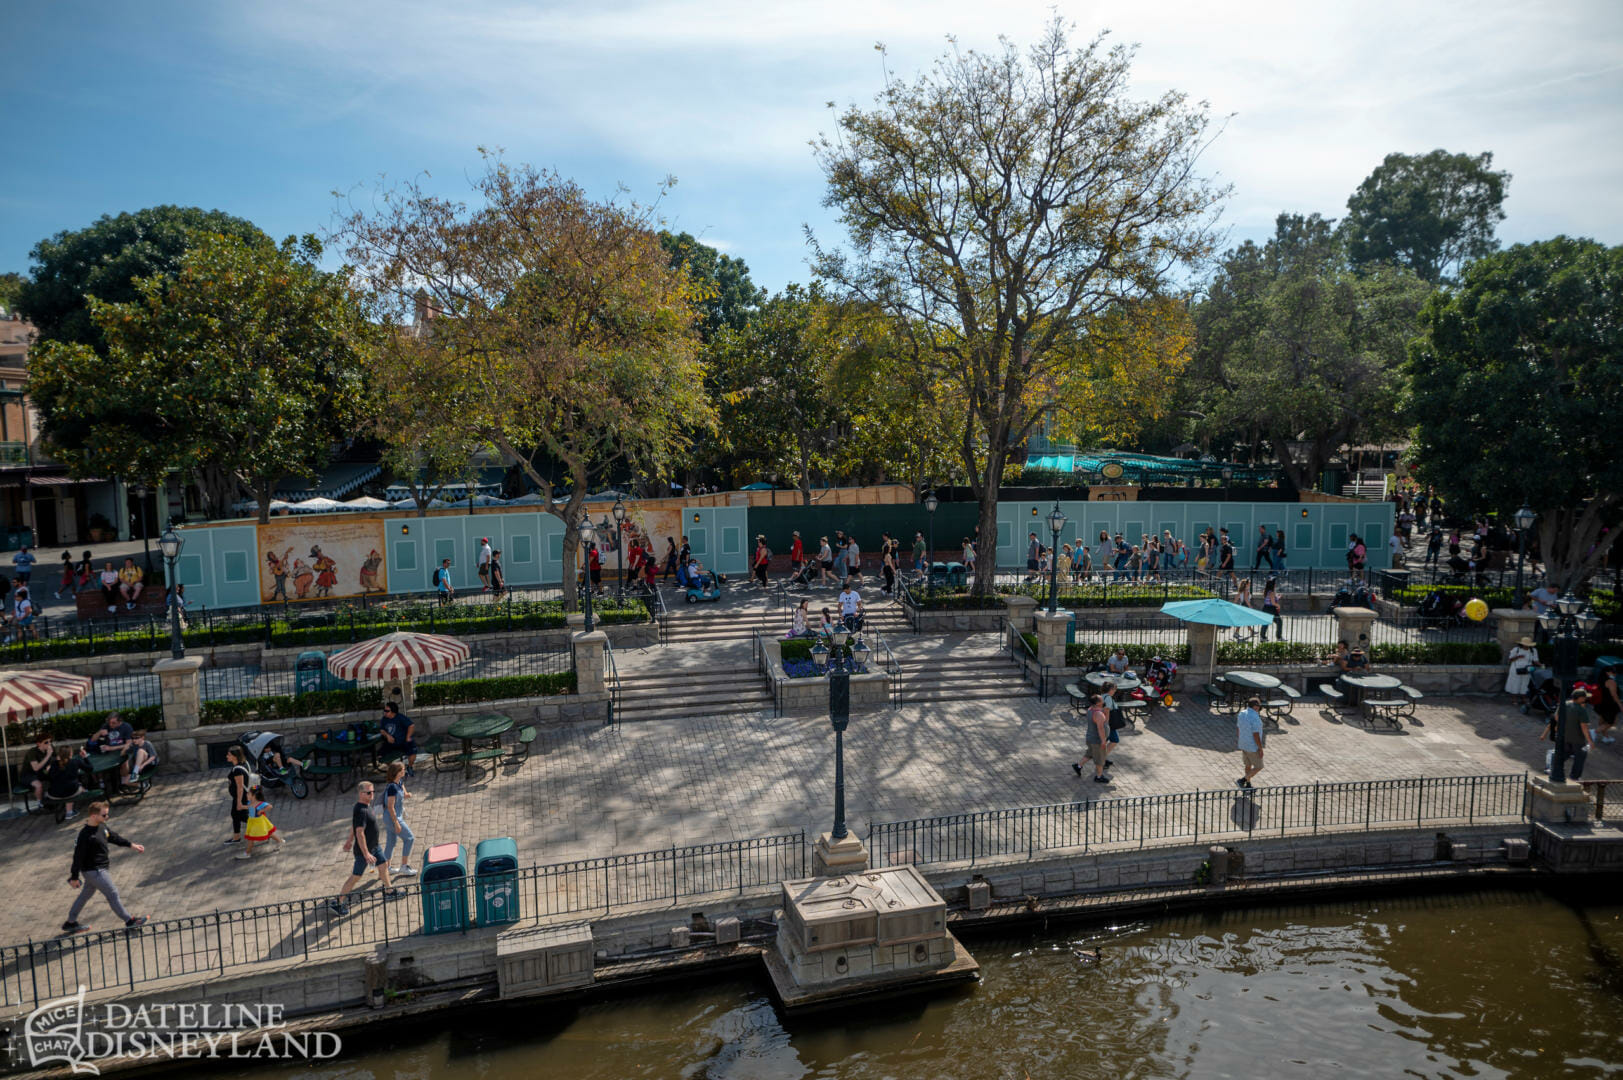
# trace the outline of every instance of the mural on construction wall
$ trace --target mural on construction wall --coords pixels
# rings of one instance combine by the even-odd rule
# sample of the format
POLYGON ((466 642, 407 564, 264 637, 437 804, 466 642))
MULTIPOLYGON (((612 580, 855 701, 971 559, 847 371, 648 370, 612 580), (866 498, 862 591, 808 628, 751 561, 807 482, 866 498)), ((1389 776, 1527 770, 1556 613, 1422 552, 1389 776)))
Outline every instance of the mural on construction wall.
MULTIPOLYGON (((646 539, 652 540, 657 560, 663 565, 666 551, 666 537, 672 537, 679 548, 682 536, 682 508, 644 508, 634 503, 627 503, 627 519, 622 528, 627 541, 646 539)), ((615 555, 616 549, 613 545, 613 519, 599 504, 590 504, 593 511, 592 520, 602 536, 604 531, 601 527, 606 520, 609 525, 608 534, 611 539, 601 545, 606 567, 612 569, 616 567, 615 555)))
POLYGON ((387 567, 384 558, 384 523, 380 520, 336 520, 328 514, 305 518, 293 517, 258 526, 260 599, 265 603, 363 596, 387 591, 387 567))

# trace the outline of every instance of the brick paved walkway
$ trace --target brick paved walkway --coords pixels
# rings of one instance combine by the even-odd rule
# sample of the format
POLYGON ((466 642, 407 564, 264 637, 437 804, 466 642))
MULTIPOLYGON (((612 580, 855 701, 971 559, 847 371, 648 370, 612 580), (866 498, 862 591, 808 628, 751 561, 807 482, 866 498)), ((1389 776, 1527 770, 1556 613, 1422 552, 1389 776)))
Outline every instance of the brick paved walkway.
MULTIPOLYGON (((409 812, 419 845, 513 835, 523 863, 541 863, 830 827, 833 738, 826 719, 748 715, 545 732, 526 764, 503 766, 493 779, 468 784, 460 774, 420 773, 409 812)), ((863 836, 869 822, 1002 807, 1231 787, 1239 769, 1232 724, 1191 699, 1170 712, 1156 708, 1138 732, 1125 732, 1111 787, 1076 780, 1069 763, 1080 756, 1080 730, 1067 725, 1063 702, 1031 699, 914 706, 853 717, 847 736, 848 803, 854 829, 863 836)), ((142 804, 114 809, 114 828, 149 848, 145 855, 114 849, 113 873, 132 911, 160 918, 332 893, 349 871, 339 850, 354 798, 331 789, 300 802, 281 792, 273 818, 289 840, 283 851, 243 864, 220 842, 229 831, 222 771, 166 778, 142 804)), ((1421 707, 1417 723, 1402 733, 1373 732, 1304 706, 1270 741, 1264 784, 1520 771, 1537 768, 1543 758, 1538 726, 1497 700, 1462 699, 1421 707)), ((65 884, 77 822, 61 825, 37 817, 0 824, 10 902, 0 909, 0 943, 53 935, 73 895, 65 884)), ((1596 748, 1585 778, 1623 780, 1623 744, 1596 748)), ((990 652, 996 641, 985 635, 956 645, 990 652)), ((98 899, 88 909, 99 927, 110 921, 98 899)), ((949 645, 919 640, 918 648, 947 655, 949 645)))

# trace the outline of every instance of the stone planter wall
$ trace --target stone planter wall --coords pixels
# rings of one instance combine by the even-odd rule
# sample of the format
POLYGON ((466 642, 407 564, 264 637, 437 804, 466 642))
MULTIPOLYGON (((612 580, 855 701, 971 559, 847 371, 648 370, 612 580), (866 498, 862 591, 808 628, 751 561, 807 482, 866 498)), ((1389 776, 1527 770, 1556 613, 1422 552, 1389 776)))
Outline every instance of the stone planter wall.
MULTIPOLYGON (((292 670, 298 654, 312 648, 331 654, 346 647, 348 643, 268 649, 262 643, 225 644, 214 647, 188 645, 187 655, 202 658, 206 667, 254 666, 267 670, 292 670)), ((154 663, 169 656, 167 641, 160 651, 49 659, 11 666, 24 669, 47 668, 95 677, 144 673, 152 669, 154 663)), ((566 649, 574 631, 567 627, 544 630, 522 630, 460 636, 477 652, 511 655, 566 649)), ((658 628, 651 620, 632 624, 598 625, 615 648, 627 649, 653 646, 658 644, 658 628)))
POLYGON ((1003 624, 1006 614, 1004 607, 1000 605, 992 609, 943 609, 939 610, 923 609, 910 613, 910 619, 917 632, 925 634, 942 634, 960 632, 974 632, 997 631, 1003 624))
MULTIPOLYGON (((208 768, 208 745, 233 743, 242 732, 270 729, 283 736, 289 750, 323 730, 342 727, 350 723, 378 720, 378 711, 359 711, 310 717, 200 726, 183 732, 157 731, 148 735, 158 748, 164 770, 191 771, 208 768)), ((610 697, 607 693, 591 694, 567 694, 414 708, 409 715, 418 725, 418 742, 426 738, 423 728, 442 733, 459 717, 495 712, 512 716, 516 728, 531 724, 543 727, 556 727, 580 723, 607 723, 610 697)))
MULTIPOLYGON (((763 640, 757 664, 764 678, 774 683, 779 710, 786 715, 827 712, 829 700, 829 682, 827 677, 788 678, 783 671, 780 643, 775 640, 763 640)), ((889 676, 884 671, 850 676, 850 705, 853 712, 886 707, 889 703, 889 676)))

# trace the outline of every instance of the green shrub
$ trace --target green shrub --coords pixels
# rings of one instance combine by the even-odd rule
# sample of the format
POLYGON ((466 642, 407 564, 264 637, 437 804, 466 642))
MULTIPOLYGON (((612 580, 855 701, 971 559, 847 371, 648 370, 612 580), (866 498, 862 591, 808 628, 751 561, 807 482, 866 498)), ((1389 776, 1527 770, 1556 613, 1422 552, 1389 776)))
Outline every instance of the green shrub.
MULTIPOLYGON (((18 724, 19 735, 14 741, 19 745, 32 742, 38 731, 46 730, 59 740, 86 739, 98 729, 111 709, 100 709, 63 713, 18 724)), ((135 728, 156 731, 164 728, 161 705, 117 708, 121 718, 135 728)))
POLYGON ((972 595, 966 587, 944 587, 938 585, 933 594, 927 594, 922 590, 915 590, 913 596, 920 610, 1001 610, 1005 607, 997 595, 986 597, 972 595))
POLYGON ((1331 647, 1299 642, 1231 642, 1218 642, 1216 649, 1217 662, 1224 664, 1254 664, 1309 663, 1321 661, 1333 651, 1331 647))
POLYGON ((577 684, 574 671, 550 674, 505 676, 492 678, 456 680, 416 685, 414 694, 417 704, 426 706, 456 704, 512 698, 530 698, 573 693, 577 684))
MULTIPOLYGON (((1066 608, 1157 607, 1163 603, 1182 600, 1211 598, 1218 594, 1200 586, 1176 584, 1152 585, 1133 583, 1118 585, 1094 585, 1078 586, 1062 582, 1057 604, 1066 608)), ((1000 590, 1000 595, 1025 595, 1046 603, 1048 596, 1047 584, 1018 585, 1000 590)))
POLYGON ((1501 663, 1501 652, 1497 642, 1448 642, 1373 644, 1369 650, 1371 663, 1375 665, 1497 665, 1501 663))
MULTIPOLYGON (((817 643, 816 639, 799 638, 797 639, 786 639, 779 641, 781 660, 785 663, 797 661, 809 661, 813 659, 812 650, 817 643)), ((831 659, 838 657, 849 658, 853 646, 850 642, 838 649, 825 643, 825 647, 829 649, 831 659)))
MULTIPOLYGON (((1514 589, 1498 587, 1479 587, 1471 585, 1443 585, 1431 586, 1414 585, 1392 590, 1389 599, 1404 606, 1417 606, 1433 590, 1450 596, 1482 599, 1491 608, 1514 608, 1514 589)), ((1586 597, 1596 613, 1608 621, 1618 621, 1623 609, 1610 595, 1592 590, 1586 597)), ((1526 591, 1530 592, 1535 584, 1530 577, 1526 591)))
POLYGON ((382 710, 382 687, 362 687, 353 689, 309 692, 299 695, 277 695, 201 702, 201 723, 206 725, 236 723, 251 719, 263 721, 358 711, 382 710))
MULTIPOLYGON (((1131 664, 1140 669, 1156 655, 1183 664, 1188 662, 1188 645, 1182 643, 1176 644, 1144 645, 1121 643, 1119 647, 1123 649, 1131 664)), ((1071 667, 1083 667, 1105 662, 1119 646, 1114 643, 1080 643, 1066 645, 1066 666, 1071 667)))

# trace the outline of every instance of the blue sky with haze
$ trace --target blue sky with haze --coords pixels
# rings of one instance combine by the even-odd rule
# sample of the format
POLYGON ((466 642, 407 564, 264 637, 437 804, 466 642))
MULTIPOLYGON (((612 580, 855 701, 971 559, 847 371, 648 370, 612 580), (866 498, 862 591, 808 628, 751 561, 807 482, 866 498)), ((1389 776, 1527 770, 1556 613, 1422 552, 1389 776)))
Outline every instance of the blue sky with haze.
MULTIPOLYGON (((995 47, 1000 32, 1023 44, 1036 38, 1052 6, 1049 2, 755 2, 444 3, 301 0, 89 4, 71 2, 11 5, 7 64, 0 71, 10 150, 0 168, 0 270, 27 270, 27 252, 39 238, 117 212, 165 202, 217 208, 251 219, 275 237, 330 226, 336 189, 364 200, 369 185, 426 172, 441 193, 463 195, 483 145, 575 178, 599 197, 624 183, 637 198, 653 198, 667 173, 680 181, 660 205, 667 222, 748 261, 757 282, 773 289, 808 276, 802 224, 839 239, 808 142, 834 126, 826 104, 870 103, 884 76, 874 42, 887 44, 891 71, 910 77, 943 51, 949 33, 965 48, 995 47)), ((1494 151, 1496 166, 1514 174, 1500 236, 1507 243, 1566 233, 1623 243, 1623 2, 1286 4, 1157 2, 1060 4, 1080 42, 1100 30, 1139 45, 1134 84, 1141 97, 1179 88, 1229 120, 1205 158, 1212 172, 1235 188, 1222 218, 1234 240, 1267 236, 1280 210, 1341 215, 1347 196, 1389 151, 1494 151)))

